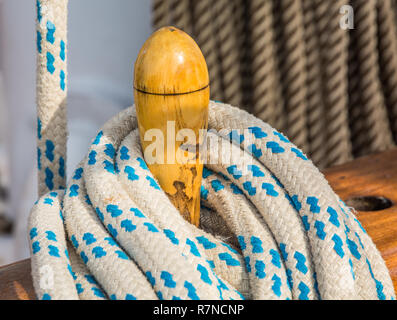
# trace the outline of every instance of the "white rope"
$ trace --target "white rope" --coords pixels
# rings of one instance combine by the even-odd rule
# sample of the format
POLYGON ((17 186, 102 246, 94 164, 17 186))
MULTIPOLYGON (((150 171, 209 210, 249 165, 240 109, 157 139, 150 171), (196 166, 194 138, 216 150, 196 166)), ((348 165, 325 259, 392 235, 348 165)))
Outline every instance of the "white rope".
POLYGON ((36 293, 39 299, 239 299, 395 299, 393 286, 386 266, 375 246, 353 214, 331 189, 323 176, 306 156, 282 135, 265 123, 241 110, 221 103, 210 102, 209 129, 227 131, 222 141, 235 150, 243 149, 246 162, 230 164, 211 149, 208 154, 214 164, 205 167, 202 191, 201 230, 185 221, 160 188, 145 164, 140 147, 134 107, 128 108, 107 122, 92 143, 86 157, 75 170, 73 178, 63 191, 66 136, 65 92, 66 84, 59 76, 67 64, 57 46, 66 34, 66 1, 40 0, 38 6, 39 31, 38 36, 38 114, 39 183, 42 196, 33 207, 29 220, 29 235, 31 247, 32 275, 36 293), (234 130, 249 129, 248 133, 237 139, 240 146, 228 138, 234 130), (48 66, 47 52, 52 53, 55 70, 48 66), (243 140, 253 139, 253 144, 245 146, 243 140), (54 27, 46 22, 53 18, 54 27))
MULTIPOLYGON (((94 140, 87 155, 75 172, 65 191, 50 192, 41 198, 33 208, 29 223, 32 252, 32 271, 35 289, 39 298, 50 297, 54 299, 87 298, 188 299, 237 299, 242 297, 260 299, 394 299, 393 286, 387 269, 378 251, 353 214, 339 199, 329 186, 323 176, 303 154, 282 135, 266 124, 243 111, 225 104, 211 102, 209 124, 211 130, 249 128, 254 142, 245 152, 245 157, 253 157, 248 175, 238 175, 245 168, 228 164, 211 164, 204 172, 202 196, 210 210, 202 213, 206 215, 220 215, 230 231, 239 240, 239 247, 235 248, 185 221, 159 187, 144 162, 140 147, 134 108, 127 109, 109 121, 94 140), (39 270, 44 266, 55 274, 53 286, 43 286, 46 273, 39 270), (68 259, 66 242, 72 243, 73 260, 68 259)), ((240 147, 233 143, 232 148, 240 147)))

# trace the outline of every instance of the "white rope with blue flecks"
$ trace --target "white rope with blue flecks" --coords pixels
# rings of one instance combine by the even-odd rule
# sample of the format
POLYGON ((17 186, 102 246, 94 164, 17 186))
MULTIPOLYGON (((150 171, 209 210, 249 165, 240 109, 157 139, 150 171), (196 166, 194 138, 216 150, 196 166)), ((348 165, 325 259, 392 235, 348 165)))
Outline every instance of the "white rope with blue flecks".
MULTIPOLYGON (((134 108, 128 108, 107 122, 92 143, 85 159, 80 163, 66 189, 58 189, 58 183, 48 184, 61 178, 58 159, 66 155, 56 146, 67 141, 59 140, 43 128, 57 125, 51 121, 66 123, 65 117, 49 119, 43 127, 45 115, 39 115, 39 149, 41 153, 41 169, 45 165, 52 173, 51 179, 45 174, 39 176, 48 192, 39 199, 33 208, 29 220, 29 236, 31 247, 32 275, 37 296, 41 299, 266 299, 395 299, 395 294, 387 268, 375 246, 351 211, 332 190, 323 176, 306 156, 284 136, 265 123, 242 110, 220 103, 210 102, 209 128, 228 133, 221 139, 235 149, 242 148, 247 161, 232 164, 223 162, 222 155, 210 153, 212 164, 205 167, 201 195, 203 200, 202 225, 207 221, 217 221, 215 225, 207 226, 213 234, 193 226, 185 221, 160 188, 145 164, 141 151, 134 108), (233 241, 225 242, 224 227, 239 242, 233 247, 233 241), (249 133, 236 137, 233 133, 249 128, 249 133), (245 147, 244 141, 250 138, 254 142, 245 147), (42 138, 53 142, 42 144, 42 138)), ((66 1, 41 1, 37 3, 42 12, 51 12, 51 6, 63 5, 66 1)), ((55 77, 58 66, 53 73, 40 63, 37 76, 55 77)), ((52 97, 48 88, 43 97, 38 97, 39 110, 46 110, 40 103, 52 97)), ((51 46, 44 46, 42 37, 38 49, 52 50, 51 46)), ((63 95, 64 90, 56 88, 53 96, 63 95)), ((54 44, 59 41, 54 31, 54 44)), ((60 27, 54 24, 55 31, 60 27)))

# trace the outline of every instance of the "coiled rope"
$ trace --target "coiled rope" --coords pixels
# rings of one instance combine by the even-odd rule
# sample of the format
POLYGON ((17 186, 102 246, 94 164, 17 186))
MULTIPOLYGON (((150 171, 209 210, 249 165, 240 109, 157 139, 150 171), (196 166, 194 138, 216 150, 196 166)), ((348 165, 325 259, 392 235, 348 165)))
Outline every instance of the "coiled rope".
MULTIPOLYGON (((141 150, 134 107, 126 109, 106 123, 92 142, 86 156, 76 169, 65 190, 42 181, 49 190, 34 205, 29 220, 29 235, 31 247, 32 275, 36 293, 39 299, 266 299, 395 299, 395 294, 387 268, 372 241, 353 214, 332 190, 323 176, 307 157, 284 136, 265 123, 244 111, 226 104, 210 102, 208 139, 218 138, 235 152, 243 150, 243 162, 232 163, 223 157, 222 148, 216 152, 211 149, 207 154, 211 159, 204 171, 202 189, 202 228, 197 228, 185 221, 160 188, 144 162, 141 150), (208 221, 218 221, 217 225, 208 226, 208 221)), ((64 155, 46 141, 52 136, 47 127, 38 127, 39 139, 48 139, 38 146, 46 160, 40 164, 55 174, 59 173, 57 159, 64 155)), ((38 77, 47 76, 55 87, 58 68, 52 73, 44 63, 38 63, 38 77)), ((38 38, 42 50, 56 51, 60 40, 57 36, 58 25, 54 24, 54 46, 43 46, 46 37, 38 38)), ((37 3, 48 12, 67 1, 41 1, 37 3)), ((65 124, 65 119, 53 118, 50 123, 55 120, 65 124)), ((52 27, 38 32, 52 32, 52 27)), ((50 19, 43 15, 40 19, 50 19)), ((39 100, 39 110, 43 110, 39 100)))

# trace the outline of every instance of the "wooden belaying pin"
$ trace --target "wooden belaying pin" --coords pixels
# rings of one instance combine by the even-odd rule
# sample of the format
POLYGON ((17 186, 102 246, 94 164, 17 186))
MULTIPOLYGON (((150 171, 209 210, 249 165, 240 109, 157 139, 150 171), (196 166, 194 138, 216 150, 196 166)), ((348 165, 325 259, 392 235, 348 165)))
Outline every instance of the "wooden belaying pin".
POLYGON ((150 170, 168 196, 171 201, 185 219, 198 227, 200 219, 200 191, 203 167, 199 152, 208 124, 209 86, 209 78, 207 66, 201 50, 192 38, 184 32, 174 27, 164 27, 153 33, 144 44, 139 53, 135 63, 134 76, 134 95, 141 143, 145 159, 150 170))

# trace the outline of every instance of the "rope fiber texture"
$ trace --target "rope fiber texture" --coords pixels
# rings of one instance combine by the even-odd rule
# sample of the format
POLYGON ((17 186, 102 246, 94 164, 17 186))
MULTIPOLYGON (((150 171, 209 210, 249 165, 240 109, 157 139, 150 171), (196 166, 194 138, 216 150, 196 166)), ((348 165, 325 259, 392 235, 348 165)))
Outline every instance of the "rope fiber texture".
MULTIPOLYGON (((134 106, 126 109, 107 122, 93 140, 85 157, 75 170, 65 190, 66 130, 66 1, 40 0, 38 4, 38 147, 40 198, 33 207, 29 219, 29 232, 33 282, 38 299, 395 299, 395 294, 389 273, 377 249, 350 209, 334 193, 323 176, 301 150, 268 124, 243 110, 218 102, 210 102, 208 140, 218 139, 222 146, 218 151, 210 147, 206 155, 210 158, 204 170, 201 191, 201 224, 199 229, 184 220, 148 170, 141 151, 134 106), (223 146, 242 153, 242 162, 224 158, 223 146)), ((293 76, 287 84, 292 94, 295 81, 293 76)), ((292 95, 298 105, 301 95, 292 95)), ((219 67, 225 73, 226 62, 219 67)), ((159 14, 155 21, 164 21, 159 14)), ((157 8, 167 9, 157 2, 157 8)), ((200 1, 204 7, 209 3, 200 1)), ((221 33, 222 40, 228 38, 221 33)))
POLYGON ((397 126, 396 95, 397 89, 396 0, 249 0, 211 1, 180 0, 176 14, 169 9, 171 0, 153 0, 153 25, 155 29, 171 24, 188 32, 196 39, 208 63, 211 85, 211 98, 241 107, 283 132, 321 168, 343 163, 355 157, 392 148, 397 141, 397 126), (344 30, 339 26, 344 17, 340 10, 347 5, 353 6, 353 29, 344 30))

